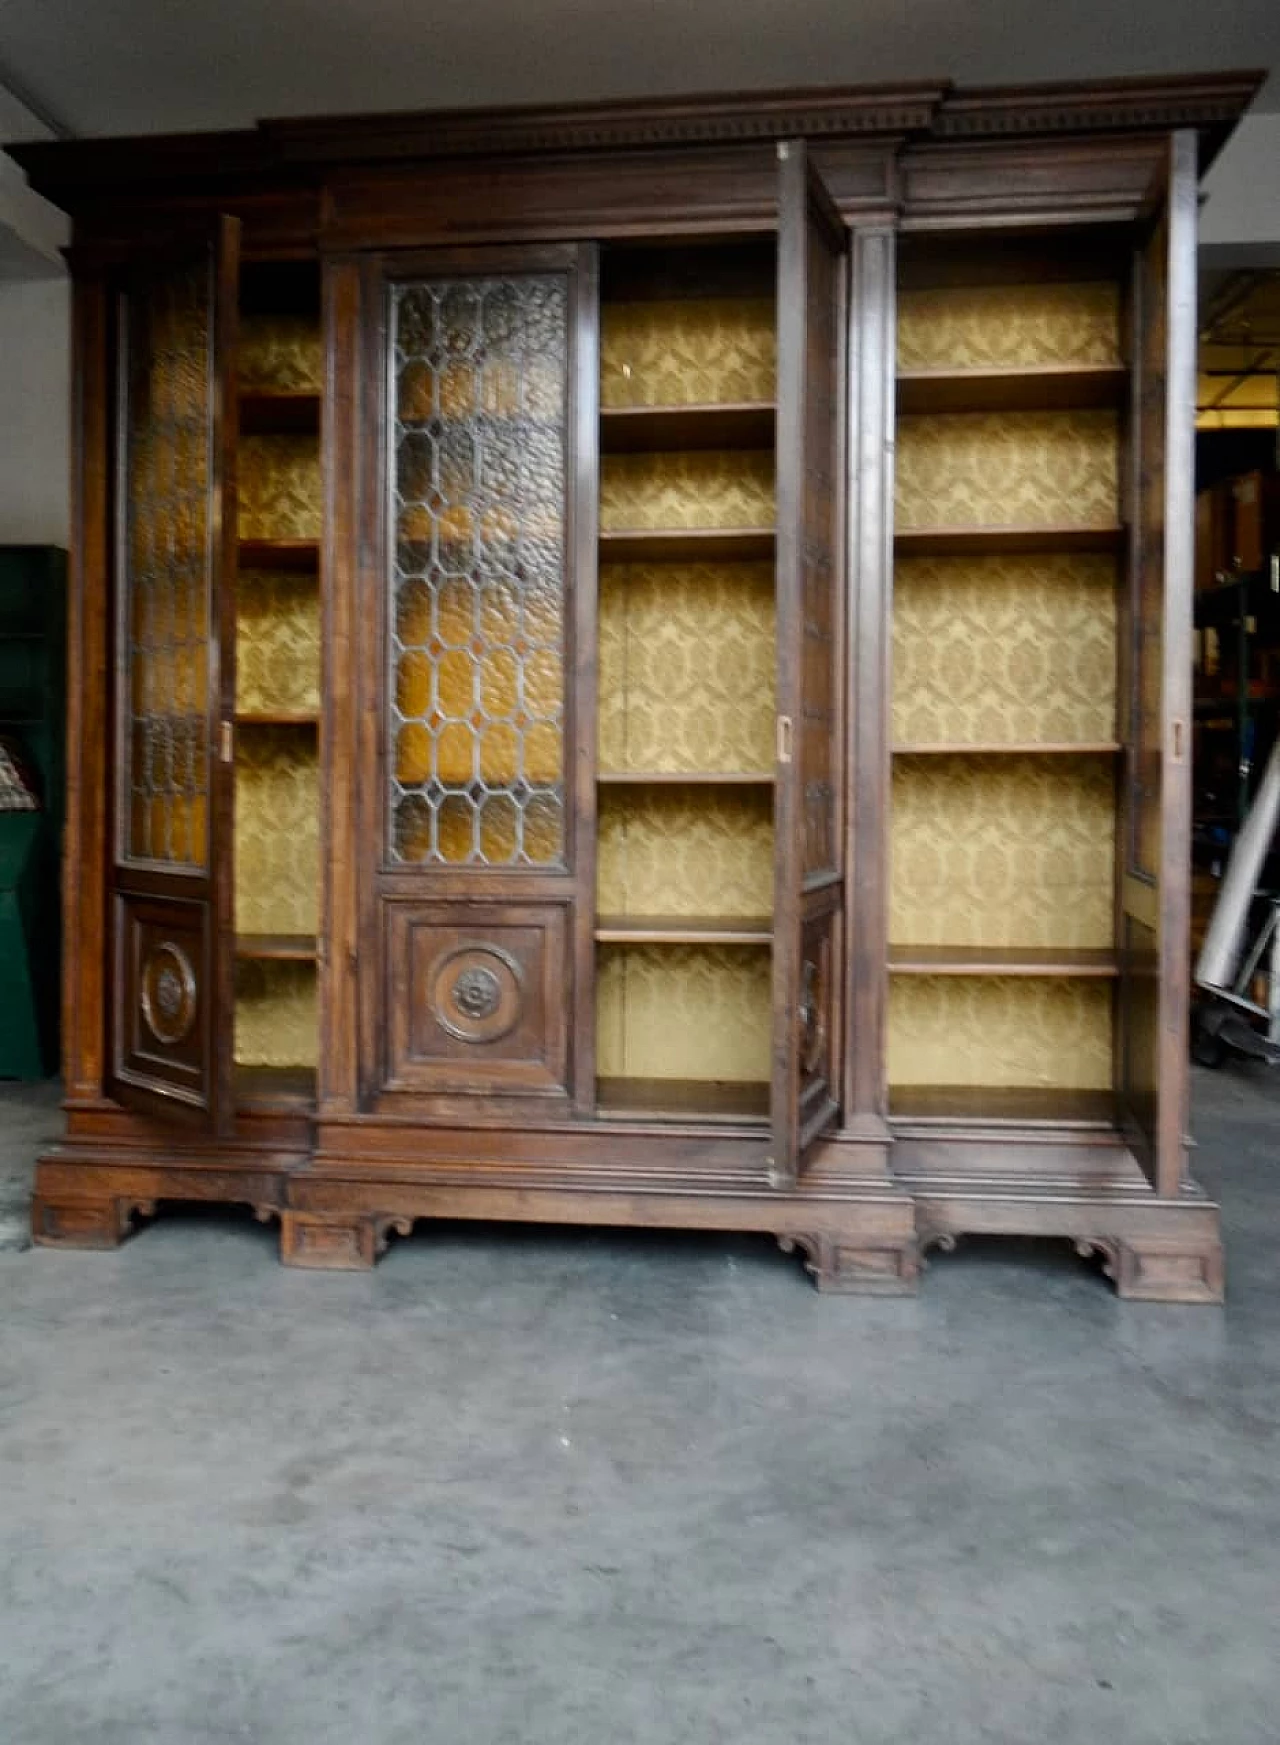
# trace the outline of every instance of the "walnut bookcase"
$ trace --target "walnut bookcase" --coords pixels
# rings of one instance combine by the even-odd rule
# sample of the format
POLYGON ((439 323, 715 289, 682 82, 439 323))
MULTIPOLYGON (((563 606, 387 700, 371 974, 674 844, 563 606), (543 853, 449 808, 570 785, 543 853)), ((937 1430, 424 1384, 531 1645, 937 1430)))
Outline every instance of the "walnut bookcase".
POLYGON ((469 1217, 771 1231, 829 1290, 913 1290, 924 1250, 978 1230, 1066 1237, 1135 1298, 1217 1302, 1224 1288, 1217 1212, 1187 1174, 1185 1053, 1192 406, 1196 180, 1257 87, 1253 74, 981 93, 933 85, 568 109, 274 122, 221 138, 22 145, 13 155, 74 220, 77 460, 66 892, 66 1135, 38 1164, 35 1238, 67 1247, 113 1244, 162 1200, 241 1201, 279 1223, 289 1264, 362 1267, 419 1219, 469 1217))

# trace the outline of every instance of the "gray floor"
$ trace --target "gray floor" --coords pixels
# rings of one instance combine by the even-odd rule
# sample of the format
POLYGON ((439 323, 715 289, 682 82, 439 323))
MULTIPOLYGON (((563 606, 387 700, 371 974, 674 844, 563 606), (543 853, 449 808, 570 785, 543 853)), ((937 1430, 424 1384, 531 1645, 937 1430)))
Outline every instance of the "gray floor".
MULTIPOLYGON (((917 1301, 823 1300, 767 1242, 448 1227, 397 1245, 374 1276, 291 1273, 276 1266, 271 1232, 227 1218, 168 1218, 116 1254, 0 1253, 0 1740, 5 1745, 124 1745, 250 1741, 260 1745, 866 1744, 882 1741, 1243 1745, 1280 1739, 1280 1155, 1280 1079, 1255 1069, 1196 1080, 1200 1173, 1226 1204, 1230 1297, 1226 1311, 1123 1305, 1066 1244, 971 1243, 935 1264, 917 1301)), ((19 1164, 54 1120, 48 1093, 0 1087, 0 1151, 19 1164)))

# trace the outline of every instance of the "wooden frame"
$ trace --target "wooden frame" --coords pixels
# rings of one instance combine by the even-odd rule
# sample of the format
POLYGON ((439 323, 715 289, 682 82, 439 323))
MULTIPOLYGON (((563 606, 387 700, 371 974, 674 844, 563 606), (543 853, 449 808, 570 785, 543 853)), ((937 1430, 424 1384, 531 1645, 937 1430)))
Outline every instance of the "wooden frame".
MULTIPOLYGON (((241 1200, 282 1221, 283 1257, 299 1266, 371 1265, 391 1231, 437 1215, 768 1231, 801 1250, 824 1288, 912 1290, 923 1249, 983 1229, 1057 1235, 1100 1257, 1125 1296, 1214 1302, 1223 1290, 1217 1214, 1185 1174, 1185 708, 1190 522, 1188 360, 1191 354, 1196 149, 1207 164, 1258 85, 1250 74, 979 92, 934 85, 452 115, 276 122, 216 139, 35 144, 14 149, 36 187, 74 216, 76 455, 65 909, 67 1137, 40 1162, 32 1221, 38 1241, 75 1247, 115 1243, 159 1199, 241 1200), (835 914, 831 1027, 844 1038, 821 1120, 786 1124, 803 1170, 770 1169, 771 1132, 750 1098, 725 1094, 718 1112, 596 1100, 591 988, 595 962, 596 503, 599 473, 597 244, 614 240, 768 238, 778 230, 776 144, 796 141, 793 175, 821 176, 850 255, 841 484, 840 842, 845 878, 835 914), (1137 380, 1135 394, 1158 393, 1164 426, 1160 606, 1127 592, 1119 636, 1123 694, 1133 681, 1127 650, 1140 635, 1161 634, 1159 885, 1118 878, 1116 911, 1151 929, 1145 953, 889 950, 890 755, 956 754, 955 744, 890 746, 896 239, 951 235, 996 255, 1055 234, 1090 250, 1102 235, 1139 251, 1169 189, 1168 387, 1137 380), (322 918, 317 960, 321 1046, 315 1101, 275 1079, 253 1084, 216 1135, 181 1130, 112 1096, 110 932, 109 675, 121 653, 110 615, 113 486, 111 284, 157 233, 207 228, 220 213, 240 222, 246 258, 324 263, 325 389, 245 416, 322 433, 324 538, 259 554, 318 572, 323 615, 322 918), (457 261, 572 261, 576 371, 569 403, 574 662, 570 687, 574 858, 564 875, 410 875, 380 866, 378 773, 380 494, 383 484, 379 306, 384 279, 457 261), (1116 991, 1117 1062, 1112 1093, 886 1097, 889 976, 1084 980, 1116 991), (392 936, 430 972, 437 947, 411 943, 413 925, 470 938, 486 915, 515 962, 554 912, 569 987, 558 1001, 540 958, 544 1002, 557 1011, 533 1055, 513 1038, 500 1094, 422 1046, 415 1003, 400 987, 392 936)), ((1111 365, 1068 371, 916 371, 901 380, 902 408, 961 414, 1122 406, 1127 379, 1111 365)), ((1031 527, 899 529, 897 554, 1119 549, 1119 526, 1031 527)), ((665 440, 695 447, 776 439, 783 471, 798 465, 796 429, 747 402, 698 418, 672 410, 665 440)), ((668 533, 665 555, 798 559, 794 514, 785 527, 668 533)), ((1122 835, 1133 815, 1135 722, 1124 713, 1113 744, 1004 745, 987 752, 1119 756, 1122 835)), ((216 951, 228 967, 236 948, 225 872, 211 882, 216 951)), ((814 901, 785 884, 772 931, 803 929, 814 901)), ((240 941, 242 953, 281 963, 307 956, 297 941, 240 941)), ((1128 486, 1133 572, 1141 561, 1138 453, 1128 486)), ((602 443, 625 452, 640 427, 609 417, 602 443)))

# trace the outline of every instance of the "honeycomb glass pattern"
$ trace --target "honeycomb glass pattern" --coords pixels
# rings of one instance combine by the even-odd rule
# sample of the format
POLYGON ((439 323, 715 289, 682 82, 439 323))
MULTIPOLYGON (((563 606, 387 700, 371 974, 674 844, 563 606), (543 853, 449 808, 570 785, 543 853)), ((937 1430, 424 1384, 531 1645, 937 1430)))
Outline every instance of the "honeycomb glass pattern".
POLYGON ((564 864, 564 694, 568 288, 563 275, 528 275, 413 281, 392 293, 393 395, 389 667, 389 854, 396 863, 538 868, 564 864))
POLYGON ((208 494, 212 435, 210 266, 207 260, 153 278, 129 296, 125 372, 124 582, 128 671, 124 694, 125 857, 154 864, 202 868, 208 865, 210 571, 208 494))

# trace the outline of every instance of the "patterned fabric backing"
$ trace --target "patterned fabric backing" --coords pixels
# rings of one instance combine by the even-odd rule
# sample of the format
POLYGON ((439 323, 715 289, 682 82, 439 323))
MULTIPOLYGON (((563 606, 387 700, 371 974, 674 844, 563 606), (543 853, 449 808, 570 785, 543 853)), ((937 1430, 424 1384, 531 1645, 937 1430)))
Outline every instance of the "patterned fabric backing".
POLYGON ((287 391, 321 391, 324 379, 323 341, 315 316, 278 314, 243 317, 237 356, 238 381, 241 388, 287 391))
POLYGON ((602 311, 601 356, 601 403, 606 407, 706 404, 773 400, 776 382, 776 342, 774 305, 771 299, 701 298, 606 303, 602 311))
POLYGON ((238 483, 239 535, 245 539, 320 539, 323 531, 323 490, 318 440, 315 436, 266 435, 242 437, 240 445, 238 483))
POLYGON ((890 1085, 988 1086, 1083 1090, 1108 1088, 1112 1081, 1112 992, 1108 983, 1059 977, 891 977, 888 1022, 888 1074, 890 1085))
POLYGON ((15 737, 0 734, 0 813, 37 811, 42 809, 38 775, 21 744, 15 737))
POLYGON ((241 571, 237 581, 236 709, 245 712, 317 711, 320 706, 320 650, 321 634, 319 593, 315 576, 265 571, 241 571))
POLYGON ((896 758, 892 784, 890 938, 904 944, 1008 948, 1107 949, 1113 941, 1115 775, 1110 759, 1101 757, 931 756, 896 758))
POLYGON ((315 934, 318 930, 319 896, 319 774, 315 736, 306 729, 255 726, 238 732, 236 757, 235 870, 235 911, 237 932, 315 934))
POLYGON ((972 369, 1050 365, 1108 365, 1120 362, 1118 287, 1111 283, 1045 284, 1033 285, 958 286, 941 289, 899 291, 898 303, 898 369, 972 369))
POLYGON ((1115 735, 1116 563, 1107 555, 1065 554, 1016 558, 944 558, 901 561, 895 566, 893 632, 893 739, 900 743, 1104 742, 1115 735))
POLYGON ((600 1076, 762 1082, 769 1078, 771 1033, 771 962, 768 948, 749 946, 600 947, 597 956, 597 1069, 600 1076))
POLYGON ((775 520, 774 465, 772 453, 698 451, 687 453, 608 454, 602 457, 600 487, 600 525, 604 530, 770 528, 775 520))
POLYGON ((749 919, 771 914, 773 897, 772 794, 767 790, 664 786, 601 790, 598 826, 597 903, 601 915, 693 917, 711 914, 724 918, 749 919))
POLYGON ((599 761, 603 771, 712 772, 768 771, 772 766, 775 677, 774 588, 772 566, 747 564, 602 565, 600 581, 599 658, 599 761))
POLYGON ((903 530, 943 526, 1014 525, 1082 526, 1111 524, 1116 520, 1118 497, 1119 428, 1116 415, 1109 411, 1048 411, 905 416, 898 421, 895 473, 896 524, 903 530))
POLYGON ((239 1065, 265 1067, 315 1067, 318 1053, 317 973, 313 964, 284 961, 247 961, 236 965, 235 1058, 239 1065))

